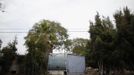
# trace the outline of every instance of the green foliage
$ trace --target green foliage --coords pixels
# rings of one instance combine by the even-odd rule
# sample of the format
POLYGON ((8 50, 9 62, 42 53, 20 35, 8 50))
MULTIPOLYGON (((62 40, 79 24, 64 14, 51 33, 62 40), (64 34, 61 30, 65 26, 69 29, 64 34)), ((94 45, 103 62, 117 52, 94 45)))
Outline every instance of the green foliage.
POLYGON ((64 46, 64 44, 68 37, 67 32, 67 30, 60 25, 60 24, 53 21, 45 20, 41 21, 40 22, 35 24, 31 30, 30 30, 28 34, 25 38, 26 40, 25 45, 26 45, 28 49, 27 48, 28 53, 26 57, 26 69, 27 69, 26 71, 27 75, 35 75, 39 74, 38 75, 42 74, 45 75, 47 71, 48 55, 53 49, 58 49, 64 46))
POLYGON ((9 42, 7 46, 2 48, 2 52, 1 50, 2 55, 0 59, 0 63, 1 67, 0 75, 6 75, 8 73, 11 66, 12 62, 15 58, 17 54, 16 55, 17 47, 16 49, 17 41, 15 37, 15 40, 13 42, 9 42))
POLYGON ((90 30, 91 44, 90 42, 91 51, 89 52, 91 56, 90 57, 90 63, 97 65, 96 67, 98 67, 102 74, 102 75, 109 72, 111 70, 122 70, 126 69, 130 70, 134 70, 134 65, 133 67, 134 60, 133 62, 134 56, 134 22, 134 14, 130 12, 130 11, 127 7, 122 10, 124 11, 121 11, 121 10, 115 13, 114 15, 116 27, 114 30, 113 25, 109 18, 104 18, 102 19, 100 18, 98 12, 97 15, 95 17, 95 23, 91 22, 90 25, 90 30))
POLYGON ((0 47, 1 49, 2 42, 0 39, 0 47))
POLYGON ((71 47, 72 45, 72 52, 78 55, 84 55, 85 56, 87 52, 87 50, 88 50, 86 46, 88 42, 88 39, 78 38, 71 40, 72 42, 71 47))
POLYGON ((114 45, 113 47, 114 43, 115 37, 116 32, 114 28, 113 29, 113 25, 112 23, 108 17, 106 19, 105 16, 102 20, 100 17, 98 13, 97 14, 95 17, 95 23, 91 22, 90 25, 90 32, 89 30, 90 34, 91 41, 90 48, 91 46, 90 56, 91 54, 90 58, 91 62, 89 63, 94 64, 99 66, 92 66, 95 67, 99 67, 99 69, 105 68, 105 70, 109 68, 110 66, 111 68, 110 62, 111 64, 111 60, 108 60, 111 58, 111 54, 114 49, 114 45))
POLYGON ((2 41, 0 39, 0 58, 1 60, 2 53, 1 49, 2 41))
POLYGON ((120 58, 120 62, 121 60, 123 65, 122 67, 130 70, 134 70, 134 65, 133 67, 134 60, 133 62, 134 56, 134 14, 130 12, 130 11, 127 7, 122 10, 124 11, 121 11, 121 10, 115 13, 114 16, 117 29, 117 36, 118 34, 116 43, 117 45, 115 52, 116 50, 115 54, 118 54, 118 56, 116 55, 119 60, 120 58))

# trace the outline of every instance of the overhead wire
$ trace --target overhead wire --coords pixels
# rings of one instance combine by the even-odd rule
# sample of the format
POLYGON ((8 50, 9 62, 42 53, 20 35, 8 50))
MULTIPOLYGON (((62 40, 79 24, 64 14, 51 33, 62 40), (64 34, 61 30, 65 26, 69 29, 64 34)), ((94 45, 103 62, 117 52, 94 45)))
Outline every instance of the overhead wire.
MULTIPOLYGON (((29 32, 23 31, 0 31, 0 33, 27 33, 29 32)), ((81 33, 85 32, 89 32, 87 31, 67 31, 70 32, 78 32, 76 33, 81 32, 79 33, 83 32, 81 33)))
MULTIPOLYGON (((24 34, 29 32, 29 28, 0 28, 0 34, 13 33, 20 34, 24 34)), ((81 28, 72 28, 75 30, 69 30, 66 32, 73 33, 87 33, 89 31, 83 30, 78 30, 79 29, 81 28), (77 30, 76 30, 76 29, 77 29, 77 30)))
MULTIPOLYGON (((0 33, 28 33, 29 31, 29 29, 25 29, 19 28, 15 29, 17 28, 13 29, 10 29, 0 28, 0 33), (16 30, 17 30, 17 31, 16 32, 16 30)), ((66 32, 78 32, 76 33, 81 32, 79 33, 84 32, 82 33, 87 32, 89 31, 79 30, 70 30, 66 32)))

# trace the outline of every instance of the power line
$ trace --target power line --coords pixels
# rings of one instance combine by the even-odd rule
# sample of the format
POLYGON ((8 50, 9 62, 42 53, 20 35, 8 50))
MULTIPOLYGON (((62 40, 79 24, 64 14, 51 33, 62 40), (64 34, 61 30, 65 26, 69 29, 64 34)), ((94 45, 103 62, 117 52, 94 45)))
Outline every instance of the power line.
POLYGON ((0 32, 1 33, 29 33, 27 32, 0 32))
MULTIPOLYGON (((0 33, 27 33, 29 32, 23 31, 0 31, 0 33)), ((85 32, 89 32, 87 31, 67 31, 70 32, 74 32, 79 33, 77 32, 81 33, 80 32, 84 33, 85 32)))

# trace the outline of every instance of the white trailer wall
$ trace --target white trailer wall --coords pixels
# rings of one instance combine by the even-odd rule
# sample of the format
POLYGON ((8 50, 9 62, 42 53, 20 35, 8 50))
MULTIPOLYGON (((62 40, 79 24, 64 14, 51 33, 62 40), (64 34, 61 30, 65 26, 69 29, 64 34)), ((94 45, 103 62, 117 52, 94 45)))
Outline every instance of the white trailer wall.
POLYGON ((67 59, 66 66, 68 75, 84 75, 85 69, 85 57, 81 56, 69 55, 67 55, 67 59))

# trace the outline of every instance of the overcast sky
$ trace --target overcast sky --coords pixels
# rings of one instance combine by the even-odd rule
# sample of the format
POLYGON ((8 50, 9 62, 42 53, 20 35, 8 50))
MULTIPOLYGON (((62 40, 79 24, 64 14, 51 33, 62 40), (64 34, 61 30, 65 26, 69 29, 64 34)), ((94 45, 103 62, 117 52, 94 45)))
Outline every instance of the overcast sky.
MULTIPOLYGON (((17 32, 19 31, 26 32, 30 29, 31 29, 33 25, 43 19, 45 19, 59 22, 64 27, 70 31, 88 31, 89 27, 89 20, 93 20, 95 13, 96 15, 96 11, 97 11, 101 14, 99 15, 110 16, 111 19, 116 10, 121 9, 126 6, 128 6, 133 12, 134 8, 134 0, 3 0, 4 6, 3 7, 5 11, 6 12, 2 13, 0 11, 0 32, 17 32)), ((24 38, 26 35, 26 33, 0 33, 0 39, 2 39, 3 43, 3 47, 7 42, 12 41, 15 36, 16 35, 18 39, 18 53, 23 54, 24 54, 26 49, 25 48, 23 45, 24 45, 24 38)), ((69 32, 69 38, 89 38, 89 36, 88 32, 69 32)), ((2 0, 0 0, 1 2, 2 0)))

